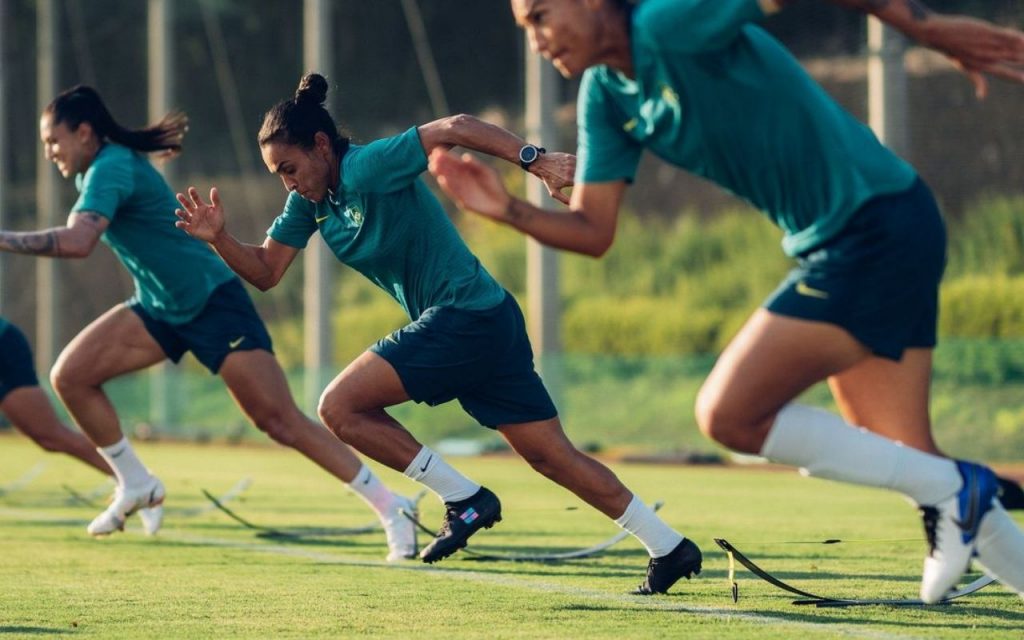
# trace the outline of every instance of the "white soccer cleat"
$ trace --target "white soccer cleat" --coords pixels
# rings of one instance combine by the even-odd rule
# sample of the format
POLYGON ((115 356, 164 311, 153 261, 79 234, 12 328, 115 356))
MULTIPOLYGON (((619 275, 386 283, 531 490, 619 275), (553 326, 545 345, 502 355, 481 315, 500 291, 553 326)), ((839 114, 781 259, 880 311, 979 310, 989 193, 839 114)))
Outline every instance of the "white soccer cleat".
POLYGON ((986 573, 1024 598, 1024 534, 998 501, 994 501, 991 509, 981 521, 977 543, 977 561, 984 569, 986 573))
POLYGON ((994 473, 984 466, 957 460, 957 466, 963 481, 961 489, 951 497, 935 506, 920 506, 930 550, 924 561, 920 598, 926 603, 931 604, 941 601, 956 585, 968 568, 976 547, 979 529, 983 518, 990 510, 999 487, 994 473))
POLYGON ((389 552, 386 558, 387 562, 399 562, 416 557, 418 549, 417 542, 417 532, 415 524, 401 512, 407 513, 418 519, 418 511, 415 505, 410 499, 396 495, 394 506, 382 520, 386 535, 389 552))
POLYGON ((141 508, 137 512, 143 527, 144 532, 148 535, 154 535, 160 530, 163 521, 164 511, 162 504, 151 507, 141 508))
POLYGON ((165 497, 165 490, 161 481, 152 475, 149 482, 140 489, 128 489, 119 486, 115 491, 114 498, 106 510, 100 514, 88 525, 87 530, 90 535, 97 536, 109 535, 117 531, 123 531, 126 518, 142 508, 151 511, 142 522, 147 533, 155 533, 162 522, 162 503, 165 497), (150 531, 151 525, 156 527, 150 531))

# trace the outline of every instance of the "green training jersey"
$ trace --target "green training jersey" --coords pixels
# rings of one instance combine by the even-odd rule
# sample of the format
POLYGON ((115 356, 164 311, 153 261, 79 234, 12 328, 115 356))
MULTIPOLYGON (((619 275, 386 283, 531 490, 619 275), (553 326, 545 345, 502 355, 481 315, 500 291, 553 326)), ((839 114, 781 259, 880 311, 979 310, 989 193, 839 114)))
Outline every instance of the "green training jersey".
POLYGON ((236 276, 204 243, 175 228, 175 210, 180 204, 163 178, 143 155, 121 145, 107 143, 102 147, 85 173, 76 176, 76 185, 80 193, 72 212, 92 212, 109 219, 109 225, 101 237, 131 274, 135 285, 135 297, 146 311, 156 319, 173 324, 182 324, 192 319, 202 310, 211 292, 218 286, 236 276))
POLYGON ((785 233, 782 246, 788 255, 802 254, 835 236, 859 207, 872 197, 907 190, 917 178, 913 168, 881 145, 872 132, 833 101, 779 42, 753 23, 764 16, 758 0, 643 0, 633 11, 631 31, 633 78, 605 66, 590 67, 582 79, 578 104, 579 149, 576 182, 587 183, 633 179, 643 148, 671 164, 711 180, 765 212, 785 233))
POLYGON ((375 141, 364 146, 352 145, 340 162, 339 189, 318 204, 291 192, 284 208, 267 232, 272 240, 297 248, 304 248, 310 236, 318 231, 338 259, 361 273, 396 299, 412 319, 416 319, 427 309, 434 306, 447 306, 469 310, 492 308, 504 299, 504 290, 491 276, 467 247, 436 198, 418 177, 427 168, 427 157, 414 127, 399 135, 375 141))

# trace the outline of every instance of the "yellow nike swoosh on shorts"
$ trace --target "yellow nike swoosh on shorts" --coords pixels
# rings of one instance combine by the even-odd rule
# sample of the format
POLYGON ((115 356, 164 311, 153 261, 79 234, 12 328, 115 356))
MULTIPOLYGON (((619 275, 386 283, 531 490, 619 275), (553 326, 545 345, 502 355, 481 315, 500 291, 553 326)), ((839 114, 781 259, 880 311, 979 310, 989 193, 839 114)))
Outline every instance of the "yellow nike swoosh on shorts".
POLYGON ((316 223, 319 224, 326 220, 330 217, 328 214, 327 216, 319 217, 320 218, 315 218, 316 223))
POLYGON ((243 336, 229 342, 229 346, 231 349, 235 349, 237 347, 245 340, 245 336, 243 336))
POLYGON ((801 295, 822 299, 829 299, 829 294, 828 292, 813 288, 808 285, 805 282, 801 281, 796 284, 796 292, 801 295))

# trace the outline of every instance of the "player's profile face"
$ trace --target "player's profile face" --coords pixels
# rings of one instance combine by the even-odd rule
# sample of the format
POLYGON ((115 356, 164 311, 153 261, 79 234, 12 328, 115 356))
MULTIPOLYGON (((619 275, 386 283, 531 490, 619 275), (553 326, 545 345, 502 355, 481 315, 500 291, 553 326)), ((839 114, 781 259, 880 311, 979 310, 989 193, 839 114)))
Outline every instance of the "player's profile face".
POLYGON ((568 78, 575 77, 597 62, 595 42, 599 27, 601 0, 511 0, 513 13, 517 23, 526 33, 532 51, 540 54, 550 61, 563 76, 568 78))
POLYGON ((62 176, 66 178, 85 171, 91 161, 92 156, 88 152, 88 143, 92 128, 85 124, 80 125, 78 129, 73 132, 63 121, 54 125, 52 114, 44 113, 40 120, 40 137, 43 147, 44 156, 55 164, 62 176))
POLYGON ((262 157, 269 171, 279 176, 288 192, 295 192, 302 197, 313 202, 321 202, 326 197, 330 183, 331 165, 316 148, 306 150, 299 146, 280 142, 270 142, 261 147, 262 157))

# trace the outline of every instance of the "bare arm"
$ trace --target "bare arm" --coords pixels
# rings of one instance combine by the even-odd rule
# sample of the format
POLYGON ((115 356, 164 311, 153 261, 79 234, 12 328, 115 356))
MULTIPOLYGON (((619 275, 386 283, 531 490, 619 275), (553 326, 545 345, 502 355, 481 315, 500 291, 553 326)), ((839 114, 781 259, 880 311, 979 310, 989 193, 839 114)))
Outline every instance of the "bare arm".
MULTIPOLYGON (((459 146, 500 158, 514 164, 519 165, 519 150, 527 143, 522 138, 500 127, 483 121, 469 115, 459 114, 434 121, 418 127, 421 143, 429 156, 436 147, 446 151, 455 146, 459 146)), ((569 198, 561 190, 572 185, 575 168, 575 156, 567 153, 553 152, 542 154, 529 167, 529 171, 543 181, 552 197, 568 205, 569 198)))
POLYGON ((430 170, 437 177, 439 185, 460 207, 513 227, 548 246, 596 257, 603 255, 611 246, 614 240, 619 209, 626 186, 624 181, 576 185, 568 212, 542 209, 508 194, 497 173, 468 154, 459 158, 438 148, 430 156, 430 170))
POLYGON ((175 211, 178 219, 176 226, 193 236, 209 243, 231 269, 248 282, 262 291, 275 287, 298 253, 298 249, 275 241, 268 237, 261 246, 241 243, 226 230, 223 207, 216 188, 211 189, 210 202, 206 203, 194 187, 189 187, 188 195, 177 193, 177 198, 182 208, 175 211))
MULTIPOLYGON (((1024 33, 1016 29, 999 27, 986 21, 964 16, 939 14, 932 11, 920 0, 831 0, 832 2, 874 15, 884 22, 898 29, 912 39, 949 57, 957 67, 966 73, 975 86, 977 96, 983 99, 987 94, 987 75, 1024 84, 1024 33)), ((783 7, 795 0, 760 0, 769 9, 783 7)))
POLYGON ((96 213, 87 211, 70 213, 66 226, 29 232, 20 232, 0 231, 0 250, 9 252, 40 256, 70 258, 83 258, 90 255, 100 237, 109 224, 108 219, 96 213))

